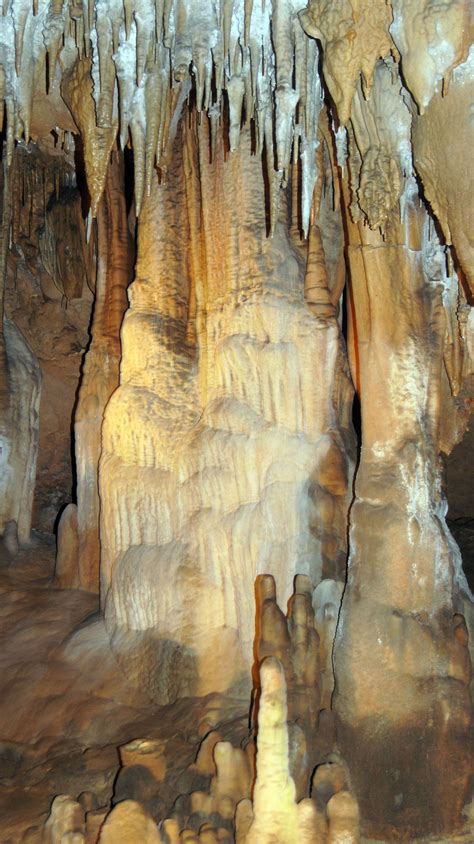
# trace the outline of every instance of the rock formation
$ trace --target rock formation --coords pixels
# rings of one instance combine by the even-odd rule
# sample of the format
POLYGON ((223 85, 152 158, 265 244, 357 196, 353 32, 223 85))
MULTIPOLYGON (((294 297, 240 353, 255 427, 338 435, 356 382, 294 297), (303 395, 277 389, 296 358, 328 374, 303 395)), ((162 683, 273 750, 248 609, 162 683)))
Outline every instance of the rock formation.
POLYGON ((79 587, 98 592, 100 551, 99 538, 99 506, 98 469, 101 446, 101 430, 105 407, 118 382, 118 373, 120 357, 120 328, 126 307, 126 289, 131 279, 133 260, 133 251, 127 219, 124 188, 123 159, 115 153, 107 170, 105 190, 97 215, 97 271, 92 328, 92 341, 86 355, 75 415, 75 432, 77 478, 79 587))
POLYGON ((164 185, 157 185, 144 203, 140 223, 136 276, 129 293, 131 305, 122 328, 121 383, 105 411, 100 476, 102 558, 102 591, 107 623, 120 651, 130 648, 138 661, 130 671, 149 678, 151 692, 162 702, 179 694, 224 691, 249 678, 254 630, 253 584, 256 576, 272 568, 283 598, 289 598, 293 576, 300 572, 319 580, 328 540, 333 567, 345 552, 345 536, 334 537, 335 509, 348 506, 349 459, 345 456, 344 440, 350 440, 349 413, 351 390, 344 364, 340 328, 334 316, 323 319, 310 313, 304 304, 301 263, 284 226, 283 209, 272 240, 265 237, 265 217, 254 210, 264 208, 264 182, 258 157, 251 155, 251 134, 242 134, 239 151, 225 164, 223 142, 217 141, 213 165, 208 164, 209 134, 203 128, 183 128, 176 139, 173 162, 164 185), (332 459, 338 473, 335 490, 324 466, 332 459), (145 663, 147 649, 164 651, 152 666, 145 663), (177 677, 174 663, 176 651, 184 667, 177 677), (209 601, 213 611, 204 618, 201 609, 209 601), (155 575, 166 570, 165 582, 155 575))
MULTIPOLYGON (((360 835, 385 841, 458 834, 472 793, 471 658, 474 610, 458 547, 448 529, 443 460, 463 438, 472 408, 473 353, 472 24, 467 0, 246 0, 31 0, 5 0, 0 17, 0 93, 2 132, 0 299, 0 528, 5 590, 16 594, 39 531, 51 531, 58 515, 56 569, 43 575, 41 589, 74 591, 70 606, 96 600, 101 612, 58 644, 55 655, 104 653, 104 637, 131 696, 143 694, 162 714, 197 722, 167 737, 149 730, 120 733, 120 768, 98 791, 57 788, 31 826, 52 841, 281 842, 357 842, 360 835)), ((40 682, 30 694, 44 698, 40 682)))

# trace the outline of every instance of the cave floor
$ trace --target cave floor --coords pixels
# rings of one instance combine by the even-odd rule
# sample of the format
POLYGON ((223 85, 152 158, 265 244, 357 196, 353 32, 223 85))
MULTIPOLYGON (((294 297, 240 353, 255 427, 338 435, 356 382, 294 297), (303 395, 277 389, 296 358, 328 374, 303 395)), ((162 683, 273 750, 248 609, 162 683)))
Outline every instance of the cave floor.
MULTIPOLYGON (((223 738, 238 744, 247 731, 248 703, 213 696, 203 699, 188 699, 163 708, 150 704, 141 691, 128 685, 111 652, 95 595, 77 590, 62 590, 55 588, 52 580, 55 546, 51 538, 36 534, 30 547, 24 550, 12 561, 0 545, 0 844, 21 844, 27 831, 30 844, 42 841, 42 828, 55 794, 68 794, 77 799, 83 792, 93 792, 96 807, 110 807, 119 764, 118 747, 136 738, 162 739, 165 743, 166 775, 160 786, 160 817, 167 817, 180 790, 180 781, 187 766, 194 760, 201 736, 212 726, 217 726, 223 738)), ((465 829, 455 837, 429 839, 440 842, 474 842, 474 812, 465 829)))
MULTIPOLYGON (((52 585, 55 547, 53 542, 37 535, 32 545, 11 562, 0 547, 0 844, 19 844, 26 830, 30 829, 28 842, 41 841, 40 831, 55 794, 68 794, 76 798, 83 792, 93 792, 97 805, 110 807, 114 783, 119 767, 118 747, 136 738, 166 739, 167 772, 159 793, 165 818, 179 791, 178 778, 194 758, 204 724, 218 723, 223 700, 217 696, 204 699, 188 699, 172 706, 159 707, 152 705, 140 691, 128 685, 110 650, 107 636, 98 608, 97 596, 77 590, 59 590, 52 585)), ((244 730, 248 715, 246 702, 225 700, 226 725, 219 725, 221 734, 230 740, 244 730)))

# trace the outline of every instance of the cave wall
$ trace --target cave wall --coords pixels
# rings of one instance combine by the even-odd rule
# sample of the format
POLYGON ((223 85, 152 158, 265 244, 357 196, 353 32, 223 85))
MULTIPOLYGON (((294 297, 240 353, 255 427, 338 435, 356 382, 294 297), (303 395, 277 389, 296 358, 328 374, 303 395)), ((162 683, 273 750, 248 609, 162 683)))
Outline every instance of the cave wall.
MULTIPOLYGON (((75 175, 74 162, 61 151, 45 144, 44 149, 34 148, 29 152, 21 148, 16 152, 11 175, 12 213, 12 234, 6 262, 5 313, 24 337, 41 373, 41 399, 36 411, 38 415, 35 450, 36 467, 28 482, 32 495, 31 526, 40 531, 52 534, 59 512, 71 499, 75 483, 72 432, 74 414, 83 358, 90 339, 89 332, 93 295, 87 284, 87 263, 83 254, 84 229, 82 221, 80 195, 74 184, 75 175)), ((22 534, 24 541, 28 539, 28 532, 22 534)))
MULTIPOLYGON (((61 584, 99 590, 113 650, 129 678, 160 702, 210 692, 248 693, 252 675, 258 693, 260 668, 275 692, 283 780, 288 769, 283 678, 278 664, 265 669, 254 642, 258 575, 273 575, 280 604, 291 598, 295 575, 307 577, 321 634, 322 696, 335 715, 338 741, 366 833, 393 839, 450 831, 459 825, 470 774, 470 596, 446 522, 439 453, 449 454, 466 429, 472 390, 472 237, 471 114, 473 65, 467 3, 400 0, 332 3, 311 0, 303 11, 296 2, 207 4, 96 3, 86 9, 39 2, 36 9, 8 4, 0 28, 0 79, 5 100, 5 171, 14 165, 16 151, 60 120, 59 150, 80 133, 86 180, 87 233, 97 232, 97 285, 92 333, 75 421, 79 506, 68 508, 59 538, 72 549, 61 584), (126 204, 117 179, 117 146, 134 148, 134 211, 138 217, 137 262, 131 287, 126 204), (352 382, 360 400, 362 422, 360 459, 353 487, 355 456, 351 420, 352 382), (46 117, 42 131, 31 93, 35 84, 46 117), (346 279, 347 316, 339 309, 346 279), (341 334, 348 319, 348 360, 341 334), (32 50, 22 55, 22 31, 32 50)), ((54 232, 61 230, 61 180, 44 227, 41 261, 47 267, 54 232)), ((287 634, 272 596, 277 656, 285 672, 289 671, 287 634)), ((61 275, 60 294, 73 303, 81 295, 80 271, 61 275)), ((252 833, 251 807, 247 805, 244 834, 252 833)), ((18 318, 35 338, 21 307, 18 318)), ((0 399, 4 401, 8 379, 2 377, 0 399)), ((297 818, 291 785, 291 813, 297 818)))

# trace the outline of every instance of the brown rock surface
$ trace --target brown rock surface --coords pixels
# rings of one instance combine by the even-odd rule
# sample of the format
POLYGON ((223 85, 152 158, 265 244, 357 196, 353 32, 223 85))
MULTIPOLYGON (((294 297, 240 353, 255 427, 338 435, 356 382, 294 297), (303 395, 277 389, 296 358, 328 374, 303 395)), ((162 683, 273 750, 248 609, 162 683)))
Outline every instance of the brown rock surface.
MULTIPOLYGON (((1 224, 0 239, 0 737, 2 831, 8 844, 46 839, 97 844, 101 824, 107 840, 186 842, 348 842, 368 835, 384 841, 472 841, 472 817, 462 813, 472 794, 472 660, 474 607, 448 525, 442 462, 463 438, 472 406, 473 361, 472 112, 473 52, 469 0, 310 0, 304 10, 298 0, 92 0, 4 0, 0 22, 1 224), (56 579, 52 544, 30 527, 51 532, 59 510, 68 503, 59 525, 56 579), (360 455, 356 455, 352 422, 361 429, 360 455)), ((452 521, 457 536, 469 515, 452 521)))
POLYGON ((74 504, 68 504, 61 514, 57 531, 57 548, 55 570, 54 572, 56 584, 59 588, 76 588, 79 586, 78 567, 78 558, 79 546, 77 516, 77 506, 74 504))
POLYGON ((29 151, 20 148, 15 154, 14 167, 15 177, 24 189, 13 191, 12 214, 12 244, 7 257, 7 273, 5 295, 5 313, 17 326, 37 359, 42 378, 41 399, 38 410, 39 436, 36 463, 36 481, 31 519, 34 528, 51 534, 60 509, 71 500, 73 487, 73 467, 71 431, 83 352, 89 340, 88 329, 92 304, 92 295, 87 285, 87 266, 79 194, 71 185, 73 174, 71 158, 49 146, 42 149, 33 147, 29 151), (44 234, 46 218, 49 218, 47 245, 44 234))
POLYGON ((119 382, 120 342, 120 329, 127 303, 126 290, 132 276, 134 249, 127 222, 123 156, 114 152, 107 167, 103 197, 97 211, 97 273, 91 333, 92 338, 84 360, 74 419, 75 455, 77 471, 76 490, 78 509, 78 585, 86 590, 99 592, 99 563, 100 557, 98 468, 102 442, 101 433, 105 407, 119 382))
MULTIPOLYGON (((469 672, 466 668, 467 650, 455 639, 452 618, 462 602, 463 578, 460 559, 447 530, 438 471, 438 438, 443 360, 444 323, 436 332, 436 310, 441 287, 428 288, 433 278, 427 277, 422 252, 361 231, 350 253, 355 306, 353 332, 356 344, 356 375, 361 386, 363 444, 351 517, 351 557, 335 647, 336 702, 339 744, 349 765, 352 782, 367 827, 396 838, 398 828, 405 825, 410 835, 447 830, 459 823, 461 809, 466 797, 471 766, 469 746, 470 726, 469 672), (386 301, 393 302, 396 330, 389 329, 386 301), (414 313, 411 300, 418 295, 423 305, 414 313), (387 429, 385 419, 397 418, 397 428, 387 429), (372 789, 383 775, 384 788, 372 789), (420 743, 424 748, 424 762, 418 756, 420 743), (392 774, 386 777, 388 758, 392 774), (410 759, 419 759, 414 769, 410 759)), ((420 228, 429 224, 418 209, 420 228)))

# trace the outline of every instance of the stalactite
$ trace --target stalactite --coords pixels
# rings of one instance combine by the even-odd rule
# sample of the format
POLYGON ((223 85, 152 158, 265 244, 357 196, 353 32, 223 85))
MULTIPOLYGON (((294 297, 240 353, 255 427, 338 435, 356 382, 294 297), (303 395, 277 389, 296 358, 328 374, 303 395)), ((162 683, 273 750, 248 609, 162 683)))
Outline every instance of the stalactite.
POLYGON ((92 216, 96 215, 100 199, 104 189, 109 157, 115 141, 117 130, 117 118, 113 122, 112 127, 104 129, 97 126, 95 114, 94 101, 92 94, 93 86, 91 75, 91 62, 87 59, 80 63, 73 64, 71 70, 64 72, 61 87, 61 93, 68 105, 81 132, 85 151, 85 166, 91 200, 91 208, 92 216))
MULTIPOLYGON (((26 256, 33 242, 42 258, 40 285, 64 295, 64 308, 95 286, 95 312, 76 414, 77 506, 69 505, 60 522, 55 586, 99 590, 110 645, 128 679, 160 704, 194 696, 246 697, 255 658, 253 724, 258 746, 255 783, 253 732, 238 749, 215 732, 186 774, 206 778, 158 829, 145 806, 125 800, 112 809, 99 840, 226 841, 235 822, 236 842, 357 842, 359 834, 411 841, 421 834, 450 835, 459 824, 468 789, 470 720, 467 591, 458 552, 446 524, 439 461, 460 439, 468 421, 472 356, 468 298, 474 275, 469 123, 474 65, 466 0, 309 0, 306 9, 293 0, 5 0, 0 23, 0 103, 5 114, 0 279, 5 279, 8 250, 26 256), (353 392, 342 334, 344 297, 348 303, 348 355, 362 410, 362 445, 354 491, 353 392), (74 179, 72 133, 81 135, 88 188, 80 199, 74 179), (316 742, 320 720, 336 731, 343 757, 321 754, 316 742), (134 191, 128 223, 122 165, 126 146, 133 151, 134 191), (46 171, 36 147, 53 131, 54 151, 46 171), (138 261, 133 285, 130 233, 138 215, 138 261), (257 634, 254 640, 253 586, 257 577, 257 634), (90 201, 86 246, 81 207, 90 201), (311 797, 306 786, 315 763, 311 797)), ((35 469, 40 377, 36 359, 0 304, 0 470, 0 531, 10 555, 28 540, 35 469)), ((90 837, 82 807, 70 796, 53 801, 45 838, 90 837)))
POLYGON ((323 184, 323 149, 320 143, 318 148, 317 161, 317 166, 319 177, 314 190, 312 215, 314 220, 310 224, 308 243, 308 253, 305 277, 305 299, 308 306, 316 315, 323 319, 335 316, 335 308, 330 296, 328 275, 321 233, 316 221, 319 217, 323 184))
POLYGON ((386 57, 395 49, 388 30, 391 22, 391 10, 385 0, 364 0, 358 3, 353 3, 349 0, 340 0, 330 9, 324 0, 310 0, 307 9, 300 13, 300 20, 307 34, 320 40, 323 48, 324 77, 337 108, 339 120, 344 125, 350 117, 352 100, 361 74, 364 81, 365 90, 370 91, 374 69, 378 59, 386 57))

